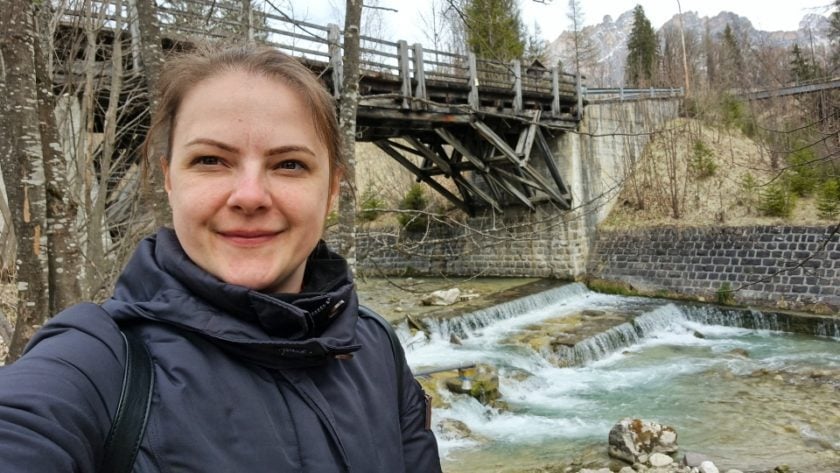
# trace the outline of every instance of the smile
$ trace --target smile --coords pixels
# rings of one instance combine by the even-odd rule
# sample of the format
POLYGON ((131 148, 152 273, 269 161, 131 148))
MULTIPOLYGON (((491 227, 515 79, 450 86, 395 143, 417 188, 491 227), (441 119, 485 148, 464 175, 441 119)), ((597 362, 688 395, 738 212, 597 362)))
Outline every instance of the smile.
POLYGON ((259 246, 276 238, 281 232, 279 231, 264 231, 260 230, 256 231, 244 230, 234 230, 232 231, 221 231, 216 233, 225 241, 236 246, 250 247, 251 246, 259 246))

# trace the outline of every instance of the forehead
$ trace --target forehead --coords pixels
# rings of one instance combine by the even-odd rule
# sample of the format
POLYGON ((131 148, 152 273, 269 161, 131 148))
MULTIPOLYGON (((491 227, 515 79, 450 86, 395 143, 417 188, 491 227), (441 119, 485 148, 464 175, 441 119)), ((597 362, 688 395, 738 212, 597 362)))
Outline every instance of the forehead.
POLYGON ((279 138, 292 138, 324 144, 318 133, 313 113, 303 93, 283 80, 264 75, 235 70, 224 72, 199 82, 185 94, 175 117, 172 134, 175 142, 197 133, 208 133, 226 136, 242 132, 244 127, 248 132, 261 133, 279 138))

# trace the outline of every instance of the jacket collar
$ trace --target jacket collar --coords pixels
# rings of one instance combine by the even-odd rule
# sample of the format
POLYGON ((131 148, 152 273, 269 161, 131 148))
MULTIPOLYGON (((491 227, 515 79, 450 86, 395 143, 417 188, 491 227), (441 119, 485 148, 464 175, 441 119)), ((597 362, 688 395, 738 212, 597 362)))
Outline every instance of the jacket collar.
POLYGON ((355 343, 355 329, 358 305, 351 274, 345 261, 320 242, 308 259, 303 292, 296 294, 267 294, 224 282, 196 266, 185 253, 172 229, 161 229, 157 234, 142 241, 117 282, 114 294, 103 306, 119 321, 152 321, 173 326, 196 334, 236 354, 259 364, 277 368, 319 364, 336 355, 349 353, 359 348, 355 343))

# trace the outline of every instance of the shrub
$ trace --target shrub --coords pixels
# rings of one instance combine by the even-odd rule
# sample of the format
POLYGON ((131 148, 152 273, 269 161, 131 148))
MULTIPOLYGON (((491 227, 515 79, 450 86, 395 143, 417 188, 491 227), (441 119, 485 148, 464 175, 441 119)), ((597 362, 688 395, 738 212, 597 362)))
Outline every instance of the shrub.
POLYGON ((817 204, 818 214, 820 218, 825 219, 832 220, 840 216, 840 179, 836 178, 827 180, 819 187, 817 195, 817 204))
POLYGON ((728 305, 732 303, 734 299, 733 295, 733 291, 729 282, 723 282, 719 287, 716 292, 716 300, 718 304, 724 305, 728 305))
POLYGON ((724 125, 739 128, 745 136, 752 138, 756 137, 758 133, 758 128, 754 118, 746 109, 743 101, 731 95, 724 95, 721 105, 724 125))
POLYGON ((370 222, 376 220, 381 215, 382 210, 385 206, 385 202, 369 187, 362 196, 360 210, 357 215, 358 219, 363 222, 370 222))
POLYGON ((692 170, 697 177, 701 179, 707 178, 712 176, 715 174, 717 166, 714 161, 714 155, 712 151, 703 141, 698 139, 694 141, 691 165, 692 170))
POLYGON ((748 212, 752 212, 757 205, 759 199, 758 186, 758 182, 752 174, 748 172, 743 177, 740 185, 745 195, 743 203, 747 206, 748 212))
POLYGON ((787 190, 785 183, 776 183, 771 185, 763 192, 760 204, 760 210, 764 215, 774 217, 789 217, 794 209, 795 205, 796 196, 787 190))
POLYGON ((407 212, 398 214, 398 221, 406 231, 413 232, 420 232, 425 231, 428 225, 428 216, 418 211, 425 211, 429 204, 428 199, 426 198, 423 186, 416 182, 409 190, 399 204, 400 210, 417 211, 419 212, 407 212))
POLYGON ((814 163, 816 156, 813 148, 807 147, 795 151, 788 155, 787 160, 790 167, 787 177, 791 192, 804 197, 812 194, 819 184, 820 179, 819 172, 814 163))

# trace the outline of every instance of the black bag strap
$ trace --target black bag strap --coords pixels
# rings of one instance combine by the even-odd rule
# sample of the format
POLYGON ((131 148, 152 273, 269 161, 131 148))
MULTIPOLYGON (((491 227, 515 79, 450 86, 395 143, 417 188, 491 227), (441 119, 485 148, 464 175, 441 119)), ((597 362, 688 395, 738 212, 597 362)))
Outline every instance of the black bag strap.
POLYGON ((152 359, 142 339, 133 327, 120 328, 125 344, 125 368, 121 392, 117 410, 104 446, 104 454, 99 472, 104 473, 130 473, 136 458, 148 419, 154 383, 152 359))
POLYGON ((406 363, 404 351, 399 339, 392 325, 388 322, 380 315, 371 309, 359 304, 359 315, 363 317, 376 321, 388 334, 395 361, 398 399, 400 408, 402 408, 404 373, 402 368, 406 363))

